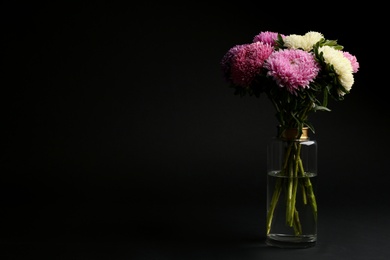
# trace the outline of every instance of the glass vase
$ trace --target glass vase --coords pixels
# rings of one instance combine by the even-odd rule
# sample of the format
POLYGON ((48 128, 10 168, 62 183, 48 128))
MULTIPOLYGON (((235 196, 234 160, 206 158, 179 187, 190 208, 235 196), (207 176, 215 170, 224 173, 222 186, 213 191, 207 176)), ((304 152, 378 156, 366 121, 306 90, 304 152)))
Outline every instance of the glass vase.
POLYGON ((305 127, 300 135, 297 129, 289 129, 271 140, 267 148, 267 194, 266 245, 284 248, 305 248, 315 246, 317 241, 317 188, 317 142, 308 136, 308 129, 305 127))

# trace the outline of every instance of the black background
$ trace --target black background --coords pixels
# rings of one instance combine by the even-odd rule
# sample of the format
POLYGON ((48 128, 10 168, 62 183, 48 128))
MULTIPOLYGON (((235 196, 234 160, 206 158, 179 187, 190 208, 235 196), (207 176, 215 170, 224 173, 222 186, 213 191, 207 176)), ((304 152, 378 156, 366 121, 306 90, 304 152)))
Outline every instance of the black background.
POLYGON ((378 7, 361 6, 358 12, 331 4, 320 8, 259 3, 211 4, 193 2, 180 4, 158 3, 117 4, 113 2, 72 3, 63 1, 43 2, 2 3, 1 10, 3 43, 2 118, 2 144, 0 196, 2 259, 29 259, 37 252, 52 259, 261 259, 287 256, 303 259, 387 259, 389 219, 388 186, 389 130, 387 87, 387 52, 383 34, 385 18, 378 7), (319 144, 319 239, 316 248, 294 251, 265 247, 265 196, 266 144, 275 134, 277 124, 271 103, 264 97, 236 97, 222 77, 219 63, 226 51, 235 45, 249 42, 261 31, 273 31, 285 34, 303 34, 309 31, 319 31, 328 39, 336 40, 358 59, 360 66, 351 92, 343 102, 330 102, 331 113, 319 112, 311 116, 317 133, 311 135, 319 144))

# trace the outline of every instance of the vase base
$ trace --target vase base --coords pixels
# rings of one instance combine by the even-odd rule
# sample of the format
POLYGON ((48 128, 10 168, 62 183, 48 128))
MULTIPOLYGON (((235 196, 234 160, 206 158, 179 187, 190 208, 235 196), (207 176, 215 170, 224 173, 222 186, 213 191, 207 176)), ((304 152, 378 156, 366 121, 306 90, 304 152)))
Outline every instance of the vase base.
POLYGON ((305 248, 314 247, 316 244, 316 236, 310 235, 312 236, 293 236, 281 234, 272 234, 267 236, 266 240, 266 244, 269 246, 277 247, 282 248, 305 248))

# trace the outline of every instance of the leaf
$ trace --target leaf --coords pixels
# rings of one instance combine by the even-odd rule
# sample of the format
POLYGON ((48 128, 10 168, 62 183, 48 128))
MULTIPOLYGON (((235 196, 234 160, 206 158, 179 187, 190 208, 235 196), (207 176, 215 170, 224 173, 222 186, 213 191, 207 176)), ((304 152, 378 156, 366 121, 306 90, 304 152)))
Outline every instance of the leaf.
POLYGON ((315 134, 315 130, 313 125, 311 123, 307 122, 304 124, 311 130, 313 134, 315 134))
POLYGON ((315 105, 314 110, 317 111, 326 111, 330 112, 331 110, 328 108, 324 106, 321 106, 315 105))

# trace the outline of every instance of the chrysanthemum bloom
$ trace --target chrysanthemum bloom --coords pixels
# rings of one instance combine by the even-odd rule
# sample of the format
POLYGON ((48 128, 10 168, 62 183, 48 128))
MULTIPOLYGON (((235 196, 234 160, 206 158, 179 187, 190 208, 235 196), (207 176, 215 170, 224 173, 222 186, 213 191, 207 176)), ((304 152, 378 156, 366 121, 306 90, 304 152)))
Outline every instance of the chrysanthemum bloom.
POLYGON ((292 94, 297 94, 297 90, 305 88, 309 88, 309 84, 316 78, 318 74, 320 69, 320 65, 316 61, 313 54, 302 50, 296 49, 285 49, 272 53, 263 66, 268 70, 267 75, 273 78, 279 86, 285 88, 292 94))
MULTIPOLYGON (((343 87, 349 92, 352 87, 354 83, 353 70, 352 65, 349 59, 343 55, 343 51, 337 50, 329 46, 324 46, 319 48, 319 52, 323 53, 324 60, 327 64, 331 64, 334 68, 340 82, 343 87)), ((346 93, 341 90, 338 90, 339 95, 342 96, 346 93)))
MULTIPOLYGON (((273 46, 277 45, 275 41, 278 39, 278 33, 274 32, 264 31, 266 32, 261 32, 253 38, 253 42, 257 42, 258 41, 269 44, 273 46)), ((283 39, 285 36, 285 35, 281 35, 283 39)))
POLYGON ((356 56, 353 55, 348 52, 344 51, 343 52, 344 57, 345 57, 351 62, 353 73, 356 73, 359 69, 360 65, 357 60, 356 56))
POLYGON ((316 32, 311 31, 303 35, 304 36, 300 35, 293 34, 285 37, 284 40, 284 46, 290 49, 302 49, 306 51, 310 51, 313 49, 313 45, 323 38, 323 34, 316 32))
POLYGON ((263 65, 265 60, 270 56, 274 49, 271 45, 260 42, 254 42, 256 43, 245 44, 238 47, 232 52, 233 55, 230 59, 230 79, 233 84, 238 86, 245 87, 249 87, 253 82, 256 77, 261 73, 263 65))
POLYGON ((221 61, 221 66, 224 77, 227 81, 231 81, 231 67, 232 59, 239 50, 239 49, 244 47, 244 45, 237 45, 233 47, 226 52, 221 61))

